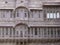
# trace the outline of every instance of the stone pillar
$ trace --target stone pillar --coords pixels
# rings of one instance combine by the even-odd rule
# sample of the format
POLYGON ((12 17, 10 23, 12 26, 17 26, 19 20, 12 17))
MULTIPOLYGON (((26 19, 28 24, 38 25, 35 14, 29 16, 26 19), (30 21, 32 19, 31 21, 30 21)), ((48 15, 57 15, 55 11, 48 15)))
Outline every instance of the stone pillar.
POLYGON ((49 28, 49 33, 48 31, 49 34, 49 38, 51 38, 51 28, 49 28))
POLYGON ((48 28, 46 28, 46 36, 48 39, 48 28))
POLYGON ((2 36, 2 28, 0 28, 1 32, 1 38, 2 36))
POLYGON ((39 28, 37 28, 37 37, 39 37, 39 28))
POLYGON ((4 37, 6 37, 6 28, 4 28, 4 37))
POLYGON ((1 36, 1 27, 0 29, 0 38, 1 36))
POLYGON ((30 36, 30 28, 28 26, 28 36, 30 36))
POLYGON ((15 36, 15 28, 13 28, 13 36, 15 36))
POLYGON ((40 31, 41 31, 39 27, 39 37, 41 36, 41 32, 40 31))
POLYGON ((42 28, 40 28, 41 38, 43 36, 42 32, 42 28))
POLYGON ((23 45, 24 45, 24 41, 23 40, 23 45))
POLYGON ((13 36, 13 27, 12 29, 12 38, 13 36))
POLYGON ((53 29, 53 38, 55 38, 55 31, 53 27, 52 31, 53 29))
POLYGON ((33 38, 33 28, 31 28, 32 36, 33 38))
POLYGON ((31 10, 30 14, 30 18, 33 18, 33 12, 31 10))
POLYGON ((30 38, 32 35, 31 31, 32 32, 30 27, 30 38))
POLYGON ((35 29, 33 27, 33 37, 35 37, 35 29))
POLYGON ((3 36, 3 28, 1 28, 1 36, 3 36))
POLYGON ((10 28, 8 28, 8 34, 10 37, 10 28))
POLYGON ((32 35, 34 38, 34 28, 32 28, 32 35))
POLYGON ((56 38, 57 36, 57 28, 55 29, 56 31, 56 38))
POLYGON ((11 34, 12 32, 11 36, 13 37, 13 28, 11 28, 11 34))
POLYGON ((44 28, 42 28, 41 32, 42 30, 42 39, 44 36, 44 28))

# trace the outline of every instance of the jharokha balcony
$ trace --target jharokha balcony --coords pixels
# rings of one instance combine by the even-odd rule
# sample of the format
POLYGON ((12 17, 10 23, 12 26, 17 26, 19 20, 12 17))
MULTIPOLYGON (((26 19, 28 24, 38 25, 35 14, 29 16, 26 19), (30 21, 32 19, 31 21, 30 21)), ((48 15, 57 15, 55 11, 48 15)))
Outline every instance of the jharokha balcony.
MULTIPOLYGON (((15 29, 11 27, 9 29, 8 27, 3 27, 3 28, 0 28, 0 39, 38 39, 39 40, 39 39, 60 39, 60 35, 59 34, 60 34, 60 28, 59 27, 57 28, 57 27, 29 27, 28 29, 25 25, 25 29, 21 27, 20 29, 18 27, 20 27, 20 26, 17 26, 15 29), (18 28, 18 29, 17 29, 18 28)), ((21 25, 22 26, 22 25, 21 25)))

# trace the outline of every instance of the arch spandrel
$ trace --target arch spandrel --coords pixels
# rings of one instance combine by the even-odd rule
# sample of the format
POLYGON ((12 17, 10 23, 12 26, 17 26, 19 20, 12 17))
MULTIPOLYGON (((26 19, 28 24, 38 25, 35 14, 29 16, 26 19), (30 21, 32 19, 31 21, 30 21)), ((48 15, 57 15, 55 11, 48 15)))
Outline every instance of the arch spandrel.
POLYGON ((14 9, 24 8, 28 10, 29 10, 29 8, 25 6, 19 6, 14 9))
POLYGON ((14 26, 16 27, 22 25, 29 27, 28 26, 28 25, 24 23, 19 23, 14 26))

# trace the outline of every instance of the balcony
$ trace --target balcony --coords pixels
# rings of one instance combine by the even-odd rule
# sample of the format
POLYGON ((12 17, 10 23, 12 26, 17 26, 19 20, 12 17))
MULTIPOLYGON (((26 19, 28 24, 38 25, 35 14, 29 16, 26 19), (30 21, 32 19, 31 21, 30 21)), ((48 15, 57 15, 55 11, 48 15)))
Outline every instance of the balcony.
POLYGON ((20 40, 21 38, 23 40, 28 39, 26 40, 30 39, 34 39, 32 40, 39 39, 37 40, 44 39, 60 39, 60 37, 51 37, 45 36, 47 37, 43 36, 28 36, 24 37, 16 36, 0 36, 0 39, 16 39, 20 40))
POLYGON ((10 28, 8 27, 2 27, 4 28, 0 27, 0 39, 24 39, 22 40, 28 39, 26 40, 31 39, 39 39, 37 40, 42 39, 60 39, 60 28, 58 27, 47 27, 49 28, 45 27, 33 27, 27 28, 26 26, 22 25, 18 26, 17 25, 16 29, 15 29, 11 27, 10 28), (21 26, 21 28, 19 27, 21 26), (24 29, 24 27, 25 27, 25 28, 24 29))

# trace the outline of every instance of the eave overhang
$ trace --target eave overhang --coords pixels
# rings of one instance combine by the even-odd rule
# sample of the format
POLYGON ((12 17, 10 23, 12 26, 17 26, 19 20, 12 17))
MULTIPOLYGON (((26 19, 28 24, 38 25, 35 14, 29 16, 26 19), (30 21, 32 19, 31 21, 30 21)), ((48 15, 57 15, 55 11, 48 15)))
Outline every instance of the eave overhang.
POLYGON ((43 5, 46 6, 60 6, 60 2, 43 2, 43 5))

